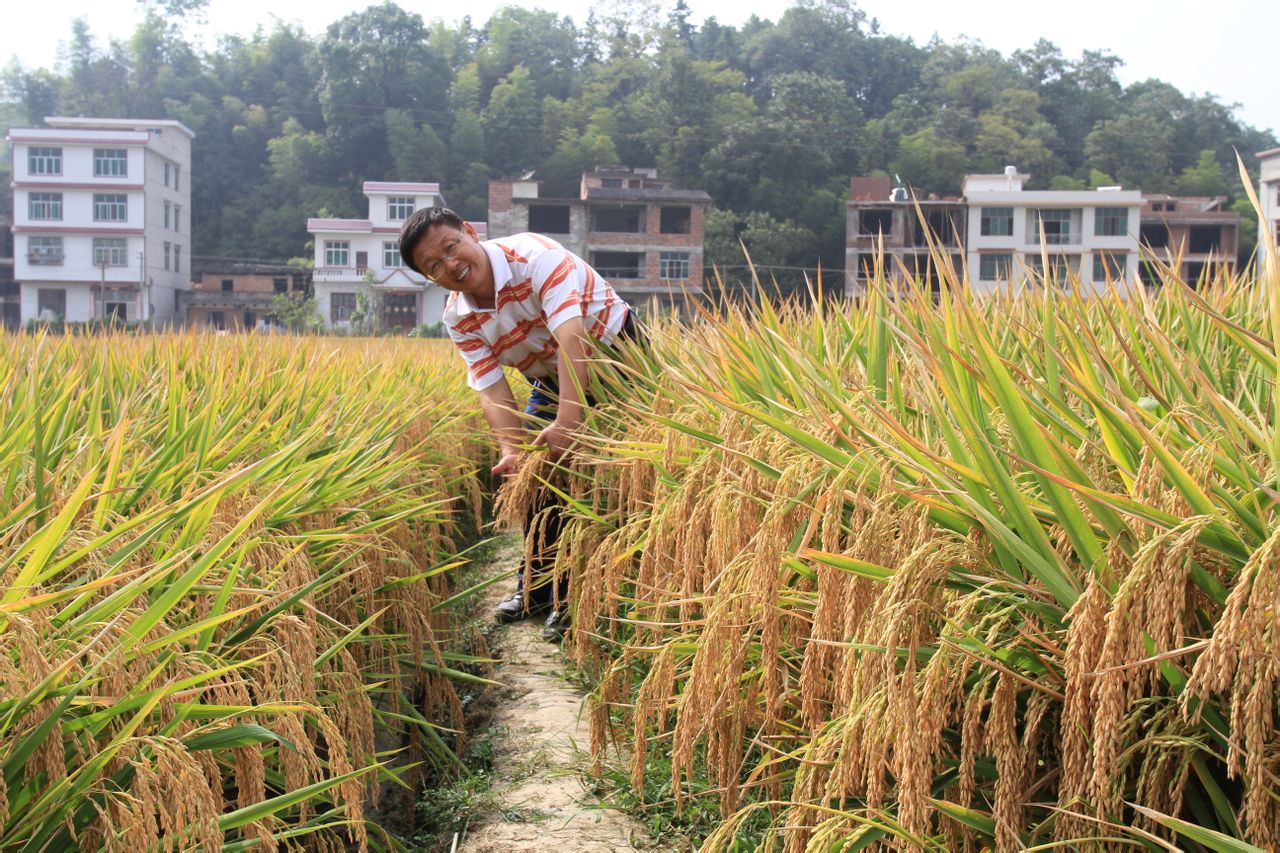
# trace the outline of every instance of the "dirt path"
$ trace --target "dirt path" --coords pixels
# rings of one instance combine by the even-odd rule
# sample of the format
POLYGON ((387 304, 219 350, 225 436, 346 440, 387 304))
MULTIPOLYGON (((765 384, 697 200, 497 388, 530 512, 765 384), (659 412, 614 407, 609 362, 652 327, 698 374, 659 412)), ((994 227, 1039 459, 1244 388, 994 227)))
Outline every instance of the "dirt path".
MULTIPOLYGON (((491 706, 490 724, 497 733, 493 743, 493 792, 496 808, 476 820, 458 840, 456 850, 474 852, 522 850, 553 851, 557 853, 623 851, 654 848, 640 825, 629 816, 607 807, 592 793, 588 765, 589 731, 585 714, 584 694, 564 678, 565 665, 558 645, 541 639, 542 620, 532 619, 496 628, 490 639, 493 655, 501 660, 491 677, 506 686, 491 688, 486 700, 491 706)), ((515 538, 504 544, 490 570, 513 578, 521 556, 515 538)), ((513 584, 499 581, 479 605, 482 616, 508 594, 513 584)))

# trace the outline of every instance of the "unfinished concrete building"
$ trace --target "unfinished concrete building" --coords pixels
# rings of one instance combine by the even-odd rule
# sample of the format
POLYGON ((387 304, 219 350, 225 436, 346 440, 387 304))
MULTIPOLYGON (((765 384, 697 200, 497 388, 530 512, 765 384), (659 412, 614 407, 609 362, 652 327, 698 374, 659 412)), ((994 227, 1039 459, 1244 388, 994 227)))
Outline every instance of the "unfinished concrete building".
POLYGON ((614 166, 597 168, 582 175, 578 198, 544 197, 541 183, 533 180, 507 180, 490 182, 488 233, 494 237, 529 231, 548 235, 588 261, 625 300, 642 310, 651 300, 660 306, 682 310, 686 299, 703 295, 703 247, 705 214, 711 200, 705 191, 672 188, 669 181, 658 178, 656 170, 614 166))
POLYGON ((278 264, 211 262, 201 264, 199 272, 194 276, 192 289, 182 295, 180 302, 188 325, 231 331, 262 331, 278 329, 281 325, 274 313, 274 296, 295 293, 306 299, 311 292, 309 271, 278 264))
POLYGON ((1235 272, 1239 242, 1240 215, 1228 207, 1226 196, 1210 197, 1183 197, 1144 192, 1139 237, 1143 261, 1140 266, 1140 278, 1146 284, 1159 284, 1161 267, 1171 267, 1174 274, 1193 287, 1220 272, 1235 272))
POLYGON ((940 198, 936 196, 913 200, 905 187, 895 187, 890 177, 852 177, 847 205, 845 296, 854 298, 865 291, 867 280, 875 276, 878 253, 883 252, 885 275, 890 278, 908 277, 927 282, 936 292, 943 272, 929 248, 932 243, 943 263, 959 271, 963 262, 963 236, 966 230, 967 212, 964 202, 957 198, 940 198))

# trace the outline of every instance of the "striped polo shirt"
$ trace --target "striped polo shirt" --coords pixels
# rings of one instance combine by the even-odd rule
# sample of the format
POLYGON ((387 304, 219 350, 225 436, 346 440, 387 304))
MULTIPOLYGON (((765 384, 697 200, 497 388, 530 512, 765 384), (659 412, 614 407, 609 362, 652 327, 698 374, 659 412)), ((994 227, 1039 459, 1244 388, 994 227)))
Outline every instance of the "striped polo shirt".
POLYGON ((493 269, 496 308, 479 308, 467 293, 450 292, 442 320, 468 367, 468 386, 481 391, 502 379, 502 366, 514 367, 530 379, 556 377, 558 346, 551 333, 569 319, 580 316, 590 337, 610 343, 617 337, 629 309, 605 279, 583 260, 552 239, 531 232, 481 242, 493 269))

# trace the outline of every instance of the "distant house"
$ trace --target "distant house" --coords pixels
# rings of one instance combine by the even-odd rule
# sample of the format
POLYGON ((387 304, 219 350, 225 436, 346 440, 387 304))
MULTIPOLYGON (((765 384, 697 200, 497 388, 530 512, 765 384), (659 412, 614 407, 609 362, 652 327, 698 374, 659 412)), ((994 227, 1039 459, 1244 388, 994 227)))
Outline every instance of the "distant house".
POLYGON ((313 285, 321 317, 328 328, 348 328, 363 304, 377 316, 365 319, 385 329, 410 329, 418 325, 439 323, 443 315, 445 292, 403 265, 398 248, 398 233, 405 219, 418 208, 445 205, 437 183, 366 182, 362 186, 368 201, 368 217, 363 219, 312 218, 306 224, 315 241, 313 285))
POLYGON ((15 331, 20 325, 20 291, 14 277, 14 238, 10 219, 6 216, 0 216, 0 330, 15 331))
POLYGON ((540 183, 532 180, 490 181, 488 232, 496 237, 528 231, 546 234, 588 261, 631 305, 642 306, 652 299, 664 306, 682 308, 685 297, 703 294, 703 248, 705 215, 711 201, 708 194, 700 190, 675 189, 654 170, 614 166, 597 168, 582 175, 578 198, 543 197, 540 183))
POLYGON ((192 289, 180 295, 186 323, 193 326, 232 331, 251 331, 276 327, 279 323, 272 314, 275 295, 293 293, 308 295, 310 290, 309 273, 290 266, 252 263, 218 263, 200 264, 192 289))
POLYGON ((1258 153, 1261 173, 1259 198, 1262 209, 1262 218, 1259 224, 1259 246, 1263 247, 1265 239, 1270 239, 1275 244, 1280 244, 1280 147, 1258 153))
POLYGON ((903 274, 930 283, 936 289, 941 275, 930 249, 930 243, 953 269, 959 270, 963 261, 962 250, 966 229, 967 207, 961 199, 929 197, 921 200, 913 199, 902 186, 895 187, 890 177, 851 177, 846 212, 846 270, 845 293, 848 298, 865 292, 868 278, 875 274, 877 253, 883 253, 885 275, 892 277, 903 274))
POLYGON ((1159 281, 1158 265, 1169 264, 1181 280, 1193 286, 1207 273, 1212 274, 1216 268, 1235 272, 1241 215, 1227 208, 1227 197, 1180 197, 1163 194, 1143 194, 1144 205, 1140 225, 1140 242, 1147 262, 1141 265, 1141 278, 1146 283, 1153 284, 1159 281))
POLYGON ((1140 221, 1143 202, 1141 193, 1116 187, 1085 191, 1023 190, 1023 183, 1030 178, 1011 167, 1002 175, 967 175, 963 194, 970 210, 966 246, 971 289, 979 292, 996 290, 1024 280, 1028 271, 1062 284, 1073 276, 1084 293, 1102 293, 1110 281, 1129 280, 1138 270, 1140 221))
POLYGON ((191 235, 191 131, 179 122, 162 120, 48 117, 44 128, 12 128, 6 137, 12 145, 15 255, 14 278, 19 286, 20 322, 41 318, 80 322, 110 318, 126 321, 177 321, 177 293, 188 288, 191 235))

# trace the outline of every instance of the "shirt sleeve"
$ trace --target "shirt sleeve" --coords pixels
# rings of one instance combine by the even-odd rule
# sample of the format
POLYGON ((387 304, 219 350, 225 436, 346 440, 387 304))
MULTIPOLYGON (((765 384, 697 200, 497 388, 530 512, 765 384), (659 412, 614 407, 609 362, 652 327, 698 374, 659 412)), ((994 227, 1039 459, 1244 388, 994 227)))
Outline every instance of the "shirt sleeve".
POLYGON ((530 272, 534 288, 541 302, 547 321, 547 330, 553 332, 561 325, 574 317, 583 318, 585 314, 583 295, 590 267, 576 256, 562 248, 541 253, 532 264, 530 272))
POLYGON ((449 335, 467 366, 467 386, 479 392, 503 379, 503 373, 497 358, 493 353, 487 342, 478 334, 461 331, 451 326, 446 325, 449 335))

